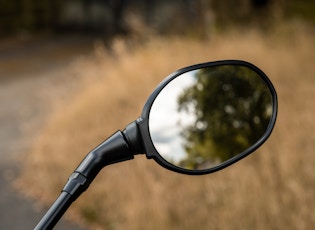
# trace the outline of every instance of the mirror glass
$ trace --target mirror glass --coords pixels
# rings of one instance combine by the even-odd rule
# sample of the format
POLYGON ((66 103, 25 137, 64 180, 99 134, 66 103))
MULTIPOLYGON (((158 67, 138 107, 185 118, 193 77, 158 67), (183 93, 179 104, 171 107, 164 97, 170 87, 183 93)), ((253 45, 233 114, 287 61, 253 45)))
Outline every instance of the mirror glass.
POLYGON ((212 168, 243 152, 257 142, 265 133, 272 115, 272 95, 265 81, 253 70, 245 66, 229 65, 219 65, 195 70, 187 72, 175 78, 163 88, 154 101, 151 108, 149 118, 149 130, 153 144, 159 154, 168 162, 179 167, 190 170, 200 170, 212 168))

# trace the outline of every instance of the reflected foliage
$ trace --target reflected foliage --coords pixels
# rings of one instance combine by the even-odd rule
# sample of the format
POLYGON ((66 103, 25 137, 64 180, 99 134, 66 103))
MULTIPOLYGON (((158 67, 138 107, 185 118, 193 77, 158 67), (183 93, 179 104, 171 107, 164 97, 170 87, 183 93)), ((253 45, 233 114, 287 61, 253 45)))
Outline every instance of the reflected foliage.
POLYGON ((272 98, 269 89, 266 84, 256 72, 244 66, 225 65, 214 67, 201 69, 197 71, 195 75, 196 81, 192 86, 186 88, 178 98, 178 112, 184 112, 196 118, 194 122, 182 128, 181 136, 185 139, 184 146, 187 156, 177 163, 178 166, 188 169, 204 169, 212 167, 233 157, 241 153, 254 144, 263 136, 269 123, 272 112, 272 98))

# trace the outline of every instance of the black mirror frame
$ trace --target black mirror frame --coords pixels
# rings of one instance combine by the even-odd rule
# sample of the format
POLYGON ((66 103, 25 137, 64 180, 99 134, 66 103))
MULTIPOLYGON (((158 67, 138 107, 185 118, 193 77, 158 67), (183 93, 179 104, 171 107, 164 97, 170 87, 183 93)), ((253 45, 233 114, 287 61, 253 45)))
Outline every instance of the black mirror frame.
POLYGON ((171 74, 160 83, 150 96, 144 106, 141 117, 140 117, 135 121, 138 125, 142 139, 145 152, 148 159, 153 159, 159 164, 163 167, 172 171, 179 173, 191 175, 201 175, 215 172, 224 168, 240 160, 248 155, 254 151, 258 148, 267 140, 271 133, 274 127, 276 120, 278 109, 278 104, 277 95, 274 86, 264 72, 254 65, 250 63, 244 61, 236 60, 222 60, 224 61, 219 61, 203 63, 183 68, 178 70, 171 74), (235 65, 247 67, 251 69, 257 73, 265 82, 269 89, 271 93, 273 106, 273 112, 269 123, 265 133, 254 145, 247 149, 243 152, 224 162, 216 166, 209 169, 197 170, 190 170, 178 167, 170 163, 163 158, 158 152, 155 148, 152 142, 149 130, 149 116, 152 105, 157 96, 166 85, 175 78, 184 73, 194 70, 209 67, 220 66, 222 65, 235 65))

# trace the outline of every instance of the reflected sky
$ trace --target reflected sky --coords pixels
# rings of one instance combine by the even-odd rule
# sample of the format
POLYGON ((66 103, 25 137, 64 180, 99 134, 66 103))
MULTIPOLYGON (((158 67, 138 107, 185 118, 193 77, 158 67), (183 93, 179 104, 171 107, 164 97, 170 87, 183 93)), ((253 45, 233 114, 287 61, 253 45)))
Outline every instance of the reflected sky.
POLYGON ((149 127, 152 140, 156 149, 164 158, 170 162, 177 162, 186 157, 186 152, 184 149, 183 137, 179 134, 182 132, 182 128, 196 121, 194 113, 180 112, 178 110, 178 97, 183 94, 184 89, 191 87, 196 83, 195 75, 198 71, 198 70, 185 73, 171 81, 156 98, 151 108, 149 120, 149 127))

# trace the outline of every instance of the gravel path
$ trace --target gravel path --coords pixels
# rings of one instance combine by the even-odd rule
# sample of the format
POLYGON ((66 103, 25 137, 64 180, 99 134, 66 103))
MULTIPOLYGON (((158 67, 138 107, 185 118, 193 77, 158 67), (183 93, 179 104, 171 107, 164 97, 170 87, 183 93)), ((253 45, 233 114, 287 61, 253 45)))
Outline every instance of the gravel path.
MULTIPOLYGON (((21 44, 0 45, 0 185, 0 229, 32 229, 45 212, 41 208, 36 206, 34 202, 25 198, 17 191, 13 188, 12 183, 19 174, 20 166, 19 160, 28 150, 33 139, 39 130, 40 127, 53 107, 55 99, 59 99, 66 96, 70 86, 64 83, 66 79, 58 75, 58 70, 68 65, 71 60, 79 55, 87 53, 91 48, 91 39, 66 38, 50 39, 32 41, 21 44)), ((57 224, 56 229, 83 229, 64 220, 57 224)), ((70 87, 76 87, 74 84, 70 87)))

